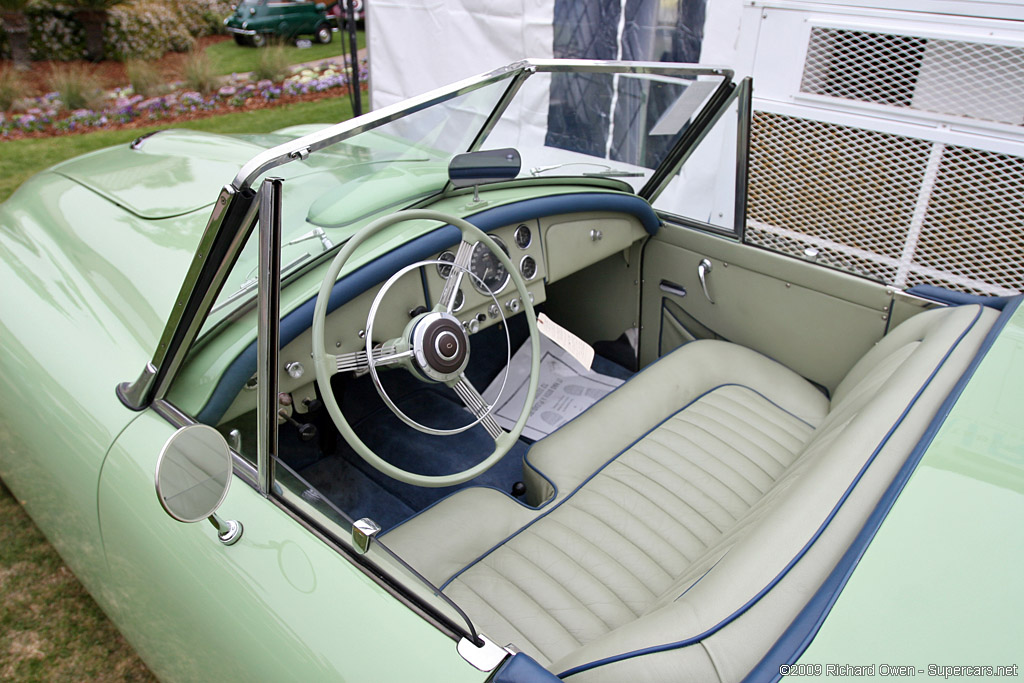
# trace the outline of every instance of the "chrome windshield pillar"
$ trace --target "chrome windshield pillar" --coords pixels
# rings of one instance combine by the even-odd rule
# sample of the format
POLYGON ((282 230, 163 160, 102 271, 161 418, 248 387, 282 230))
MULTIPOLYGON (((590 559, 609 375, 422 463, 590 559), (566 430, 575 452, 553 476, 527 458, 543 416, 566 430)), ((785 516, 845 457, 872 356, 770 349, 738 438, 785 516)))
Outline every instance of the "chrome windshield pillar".
POLYGON ((216 201, 213 210, 151 361, 135 381, 122 383, 116 387, 117 395, 124 404, 133 410, 141 410, 166 394, 170 380, 180 366, 197 335, 213 302, 235 262, 251 231, 257 208, 254 191, 248 190, 239 191, 225 185, 216 201))
POLYGON ((258 485, 263 496, 269 496, 274 478, 273 470, 278 448, 278 380, 280 285, 280 259, 282 235, 282 204, 283 182, 281 178, 272 177, 264 180, 259 191, 258 319, 257 356, 257 378, 259 391, 257 412, 258 428, 257 459, 258 485))

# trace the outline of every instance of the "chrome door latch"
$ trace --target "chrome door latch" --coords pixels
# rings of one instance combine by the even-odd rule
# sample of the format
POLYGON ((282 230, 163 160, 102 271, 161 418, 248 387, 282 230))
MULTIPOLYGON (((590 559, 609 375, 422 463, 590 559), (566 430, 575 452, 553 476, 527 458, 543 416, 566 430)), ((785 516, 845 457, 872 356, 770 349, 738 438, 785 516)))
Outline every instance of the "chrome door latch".
POLYGON ((711 304, 715 304, 715 302, 710 295, 707 286, 707 274, 712 271, 712 264, 710 260, 705 258, 700 261, 698 268, 698 276, 703 292, 705 296, 711 304))

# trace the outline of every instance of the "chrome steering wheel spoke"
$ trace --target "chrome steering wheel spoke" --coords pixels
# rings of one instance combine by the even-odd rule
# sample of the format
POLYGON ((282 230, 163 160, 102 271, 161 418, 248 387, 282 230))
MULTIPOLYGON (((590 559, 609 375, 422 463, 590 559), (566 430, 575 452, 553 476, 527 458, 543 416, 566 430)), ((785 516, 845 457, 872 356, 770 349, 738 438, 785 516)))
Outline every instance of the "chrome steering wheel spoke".
MULTIPOLYGON (((395 339, 373 348, 371 358, 374 367, 383 367, 397 363, 404 359, 413 357, 413 350, 395 339)), ((328 354, 328 358, 333 358, 334 365, 337 373, 346 372, 361 372, 369 369, 366 350, 362 349, 357 351, 332 356, 328 354)))
POLYGON ((459 244, 451 270, 440 296, 435 310, 451 314, 465 273, 468 272, 473 245, 464 240, 459 244))
POLYGON ((492 414, 495 405, 488 404, 482 396, 464 374, 460 374, 459 379, 450 385, 465 405, 469 409, 492 438, 497 442, 505 432, 497 422, 492 414))

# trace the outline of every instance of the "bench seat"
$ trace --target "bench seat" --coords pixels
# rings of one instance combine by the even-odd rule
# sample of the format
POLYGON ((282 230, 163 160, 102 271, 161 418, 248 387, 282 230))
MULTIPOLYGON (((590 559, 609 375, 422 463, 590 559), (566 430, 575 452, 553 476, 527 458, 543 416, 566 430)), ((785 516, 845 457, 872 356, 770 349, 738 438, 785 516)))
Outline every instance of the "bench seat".
POLYGON ((529 506, 495 489, 469 488, 453 495, 388 533, 383 540, 454 599, 494 642, 513 644, 551 670, 578 680, 739 680, 761 659, 832 570, 982 343, 997 314, 977 305, 920 313, 887 335, 851 369, 830 399, 792 371, 748 349, 722 341, 695 341, 660 359, 568 425, 533 446, 525 461, 529 506))

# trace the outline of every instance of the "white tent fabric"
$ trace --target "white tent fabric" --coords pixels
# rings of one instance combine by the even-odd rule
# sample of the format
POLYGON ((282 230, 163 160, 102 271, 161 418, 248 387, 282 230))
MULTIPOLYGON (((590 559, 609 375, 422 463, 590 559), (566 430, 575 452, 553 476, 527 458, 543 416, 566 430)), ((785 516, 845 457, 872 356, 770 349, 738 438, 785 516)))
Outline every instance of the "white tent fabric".
POLYGON ((371 105, 375 109, 526 57, 549 58, 553 52, 553 0, 435 0, 412 4, 401 0, 372 0, 367 3, 368 49, 372 56, 371 105))

